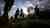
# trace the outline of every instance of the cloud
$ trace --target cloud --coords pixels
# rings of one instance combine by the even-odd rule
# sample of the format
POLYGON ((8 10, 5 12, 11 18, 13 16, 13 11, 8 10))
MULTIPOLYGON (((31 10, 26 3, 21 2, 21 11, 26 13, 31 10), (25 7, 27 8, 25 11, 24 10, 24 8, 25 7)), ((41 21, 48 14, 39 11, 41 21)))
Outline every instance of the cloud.
POLYGON ((26 1, 24 4, 25 7, 31 7, 29 6, 36 7, 30 2, 32 1, 26 1))
POLYGON ((2 16, 4 12, 5 11, 3 11, 5 4, 4 0, 0 0, 0 16, 2 16))
MULTIPOLYGON (((35 0, 37 1, 33 0, 24 0, 24 2, 19 0, 18 0, 14 2, 14 4, 11 9, 9 13, 10 16, 13 16, 14 15, 16 10, 18 9, 16 8, 22 8, 24 11, 24 13, 28 14, 26 10, 28 10, 25 8, 32 6, 34 9, 35 7, 38 3, 38 7, 43 8, 45 8, 43 7, 47 4, 47 0, 41 0, 43 1, 35 0), (24 4, 23 5, 23 3, 24 3, 24 4)), ((42 9, 41 8, 41 10, 42 10, 42 9)))
POLYGON ((11 9, 8 13, 8 16, 14 16, 15 13, 17 9, 16 4, 16 0, 15 1, 11 9))
POLYGON ((32 4, 36 6, 37 4, 39 9, 40 8, 40 11, 46 10, 45 9, 41 9, 42 8, 46 8, 47 4, 48 4, 48 0, 40 0, 42 1, 36 0, 32 0, 32 4))
MULTIPOLYGON (((34 7, 32 8, 36 7, 30 2, 32 1, 25 1, 24 5, 22 6, 23 12, 26 16, 28 15, 27 8, 30 7, 34 7)), ((34 12, 34 8, 32 13, 33 15, 34 12)))
POLYGON ((0 0, 0 3, 4 3, 4 0, 0 0))

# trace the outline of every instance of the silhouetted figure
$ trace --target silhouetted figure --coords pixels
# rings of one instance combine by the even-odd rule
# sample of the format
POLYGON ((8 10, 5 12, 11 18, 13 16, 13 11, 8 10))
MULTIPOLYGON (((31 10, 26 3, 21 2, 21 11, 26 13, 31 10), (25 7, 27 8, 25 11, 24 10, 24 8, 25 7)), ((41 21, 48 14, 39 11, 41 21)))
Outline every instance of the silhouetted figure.
POLYGON ((19 15, 24 17, 23 10, 24 9, 21 9, 21 14, 19 15))
POLYGON ((15 17, 16 19, 19 14, 19 9, 18 7, 15 14, 15 17))
POLYGON ((8 12, 11 8, 12 4, 13 6, 14 0, 3 0, 5 1, 5 5, 4 12, 3 16, 8 16, 8 12))
POLYGON ((35 8, 35 12, 36 16, 39 16, 39 9, 37 5, 35 8))
POLYGON ((20 16, 22 16, 23 12, 22 14, 23 10, 21 8, 21 12, 20 16))
POLYGON ((22 16, 22 12, 23 10, 21 8, 21 12, 20 16, 22 16))

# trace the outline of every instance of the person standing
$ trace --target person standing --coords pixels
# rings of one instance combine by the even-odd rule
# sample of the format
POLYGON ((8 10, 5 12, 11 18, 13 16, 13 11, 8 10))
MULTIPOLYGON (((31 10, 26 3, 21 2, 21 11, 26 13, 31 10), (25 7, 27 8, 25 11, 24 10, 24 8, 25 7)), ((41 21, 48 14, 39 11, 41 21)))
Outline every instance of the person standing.
POLYGON ((39 11, 38 4, 35 8, 35 12, 36 16, 39 16, 39 11))
POLYGON ((15 14, 15 17, 16 19, 19 14, 19 9, 18 7, 15 14))
POLYGON ((20 16, 24 17, 23 10, 24 9, 21 9, 21 13, 20 16))

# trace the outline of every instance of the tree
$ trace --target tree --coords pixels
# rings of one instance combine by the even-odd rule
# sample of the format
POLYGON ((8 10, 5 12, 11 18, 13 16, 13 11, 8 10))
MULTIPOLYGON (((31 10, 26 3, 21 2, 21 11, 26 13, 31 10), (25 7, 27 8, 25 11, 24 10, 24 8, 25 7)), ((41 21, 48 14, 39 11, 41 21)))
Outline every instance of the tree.
POLYGON ((4 0, 6 4, 5 5, 4 12, 3 16, 8 16, 8 12, 11 8, 12 4, 13 6, 14 0, 4 0))

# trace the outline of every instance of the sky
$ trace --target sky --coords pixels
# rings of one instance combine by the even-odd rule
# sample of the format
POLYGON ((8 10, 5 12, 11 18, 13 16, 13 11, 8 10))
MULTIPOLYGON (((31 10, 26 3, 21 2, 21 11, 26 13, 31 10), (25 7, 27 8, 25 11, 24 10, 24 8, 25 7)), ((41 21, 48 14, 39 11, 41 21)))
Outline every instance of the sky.
MULTIPOLYGON (((28 7, 32 6, 34 9, 37 4, 38 6, 38 7, 42 8, 46 8, 44 6, 47 4, 48 0, 40 0, 42 1, 36 0, 15 0, 15 2, 13 3, 15 3, 12 7, 11 11, 10 11, 9 15, 14 16, 15 12, 17 9, 15 8, 19 8, 19 11, 21 7, 22 8, 24 13, 27 14, 28 14, 27 9, 28 7)), ((40 9, 41 11, 45 9, 40 9)))
POLYGON ((23 6, 23 5, 26 1, 30 1, 32 4, 37 4, 38 2, 39 1, 40 4, 42 5, 43 4, 44 5, 44 3, 46 4, 48 0, 41 0, 40 2, 39 0, 16 0, 17 7, 20 7, 23 6), (37 3, 36 3, 37 2, 37 3))
MULTIPOLYGON (((27 14, 28 14, 27 9, 28 7, 32 6, 34 9, 37 4, 38 6, 38 8, 45 8, 45 7, 47 4, 48 0, 40 0, 42 1, 36 0, 16 0, 17 9, 18 8, 22 8, 24 13, 27 14)), ((40 11, 43 11, 45 9, 40 9, 40 11)), ((33 13, 34 13, 34 12, 33 11, 33 13)))
POLYGON ((2 16, 4 12, 3 10, 4 8, 5 3, 4 0, 0 0, 0 16, 2 16))
POLYGON ((23 0, 16 0, 16 4, 17 8, 21 8, 22 5, 23 7, 23 2, 24 4, 23 0))
MULTIPOLYGON (((17 8, 22 8, 22 9, 25 9, 23 10, 24 12, 27 13, 26 9, 27 10, 27 7, 32 6, 34 9, 37 4, 39 8, 40 7, 40 8, 44 8, 44 6, 46 6, 47 5, 48 0, 42 0, 42 1, 39 1, 39 0, 14 0, 14 3, 11 9, 10 12, 7 13, 12 16, 15 14, 15 12, 17 10, 17 8), (25 11, 24 10, 25 10, 25 11)), ((4 12, 3 13, 4 5, 5 5, 5 3, 4 0, 0 0, 0 11, 1 11, 1 15, 3 15, 4 12)), ((40 10, 44 10, 44 9, 40 9, 40 10)))

